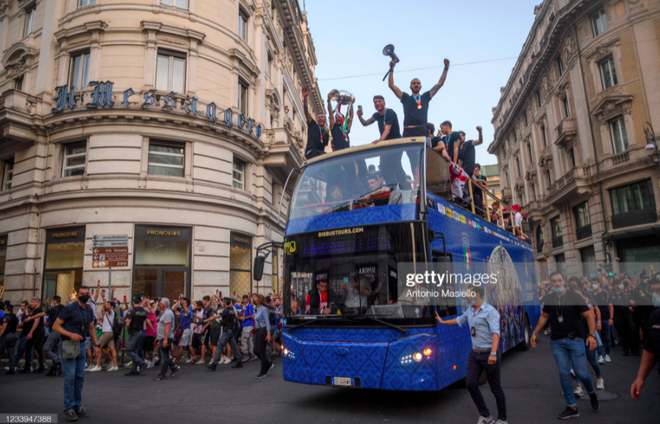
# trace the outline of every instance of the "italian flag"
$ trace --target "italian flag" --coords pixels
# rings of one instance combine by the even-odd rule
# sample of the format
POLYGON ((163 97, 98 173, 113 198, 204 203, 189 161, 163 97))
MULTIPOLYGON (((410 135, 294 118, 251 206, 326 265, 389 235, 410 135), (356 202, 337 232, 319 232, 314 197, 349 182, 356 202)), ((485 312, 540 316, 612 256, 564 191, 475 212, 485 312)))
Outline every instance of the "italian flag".
POLYGON ((464 254, 465 262, 469 264, 471 262, 470 249, 465 247, 464 248, 464 254))

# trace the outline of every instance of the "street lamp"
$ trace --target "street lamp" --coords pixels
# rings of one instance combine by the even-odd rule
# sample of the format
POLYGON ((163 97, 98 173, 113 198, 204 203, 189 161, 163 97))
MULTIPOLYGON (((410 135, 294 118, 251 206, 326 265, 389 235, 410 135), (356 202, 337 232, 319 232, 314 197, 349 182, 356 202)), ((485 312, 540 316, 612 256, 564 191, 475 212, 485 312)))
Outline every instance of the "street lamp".
POLYGON ((660 149, 656 141, 656 137, 653 128, 651 124, 646 121, 643 126, 646 138, 647 143, 644 150, 652 152, 655 151, 654 155, 655 154, 658 158, 659 166, 660 164, 660 149))

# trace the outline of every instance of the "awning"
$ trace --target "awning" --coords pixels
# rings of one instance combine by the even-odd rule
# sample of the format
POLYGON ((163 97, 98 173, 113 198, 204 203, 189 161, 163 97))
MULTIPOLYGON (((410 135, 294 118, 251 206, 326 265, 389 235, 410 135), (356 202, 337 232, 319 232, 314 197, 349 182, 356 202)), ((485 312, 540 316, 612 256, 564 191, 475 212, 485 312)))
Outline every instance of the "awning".
POLYGON ((655 235, 660 237, 660 225, 654 225, 649 227, 618 231, 604 234, 602 236, 602 240, 612 240, 630 238, 649 235, 655 235))

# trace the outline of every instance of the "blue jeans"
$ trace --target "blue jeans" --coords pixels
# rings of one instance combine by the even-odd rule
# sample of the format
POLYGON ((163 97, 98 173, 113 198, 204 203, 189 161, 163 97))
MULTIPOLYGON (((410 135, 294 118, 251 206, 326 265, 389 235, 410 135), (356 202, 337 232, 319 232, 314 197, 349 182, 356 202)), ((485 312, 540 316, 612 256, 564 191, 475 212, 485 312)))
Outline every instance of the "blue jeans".
POLYGON ((225 345, 229 344, 232 352, 235 356, 237 362, 241 362, 242 358, 242 354, 237 345, 234 336, 234 331, 231 329, 223 329, 222 335, 219 338, 216 350, 216 354, 211 362, 215 364, 218 364, 222 354, 222 350, 225 345))
POLYGON ((585 350, 586 357, 597 377, 602 377, 600 365, 598 361, 598 356, 597 351, 596 349, 592 351, 588 348, 590 347, 586 345, 584 346, 585 350))
MULTIPOLYGON (((86 355, 85 345, 84 340, 80 342, 80 354, 74 359, 61 359, 62 372, 64 379, 64 411, 74 408, 81 408, 82 393, 85 373, 86 355)), ((59 351, 61 357, 62 355, 61 344, 59 351)))
POLYGON ((601 323, 601 327, 600 334, 602 342, 602 346, 597 349, 599 356, 608 355, 610 354, 611 342, 610 332, 610 328, 609 324, 607 320, 603 320, 601 323))
POLYGON ((170 353, 172 348, 173 339, 169 338, 167 340, 167 346, 163 346, 163 340, 159 340, 159 355, 161 359, 162 363, 160 374, 166 375, 168 369, 172 370, 176 368, 176 364, 172 361, 170 353))
MULTIPOLYGON (((16 345, 16 349, 14 355, 10 359, 9 368, 15 369, 22 356, 25 354, 27 341, 26 337, 21 337, 16 345)), ((31 361, 30 355, 26 355, 26 362, 29 368, 31 361)))
POLYGON ((44 348, 44 353, 47 358, 52 360, 54 365, 60 362, 59 351, 59 346, 61 342, 61 335, 55 331, 51 331, 48 336, 45 343, 44 348))
POLYGON ((576 403, 573 384, 570 372, 571 364, 578 380, 581 382, 588 393, 593 393, 595 390, 591 377, 587 371, 586 364, 585 341, 581 338, 572 339, 566 338, 557 340, 551 340, 550 343, 558 368, 560 379, 566 402, 568 407, 575 407, 576 403))
POLYGON ((139 356, 138 352, 141 342, 145 336, 145 331, 138 331, 136 332, 130 333, 129 338, 126 345, 126 353, 136 365, 140 364, 140 365, 144 364, 145 360, 139 356))

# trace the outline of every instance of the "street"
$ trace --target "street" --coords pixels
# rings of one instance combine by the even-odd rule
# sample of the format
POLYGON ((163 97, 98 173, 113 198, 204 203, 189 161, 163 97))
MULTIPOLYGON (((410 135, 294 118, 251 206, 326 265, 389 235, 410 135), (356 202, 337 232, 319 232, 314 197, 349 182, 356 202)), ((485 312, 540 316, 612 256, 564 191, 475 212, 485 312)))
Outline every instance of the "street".
MULTIPOLYGON (((139 377, 124 377, 125 369, 112 373, 104 372, 86 373, 82 404, 91 415, 87 422, 101 423, 122 422, 189 422, 197 420, 239 420, 244 422, 329 423, 420 422, 476 423, 478 413, 466 389, 457 384, 436 393, 397 392, 342 389, 294 384, 282 380, 281 358, 266 379, 257 380, 259 361, 247 363, 242 370, 231 369, 228 365, 220 366, 214 373, 204 367, 184 364, 174 378, 159 382, 152 381, 157 373, 156 368, 148 369, 139 377)), ((507 397, 508 423, 558 423, 556 416, 565 406, 554 361, 549 346, 549 336, 540 336, 539 346, 527 352, 511 352, 503 356, 502 383, 507 397)), ((660 415, 660 380, 656 367, 647 380, 640 401, 634 402, 629 395, 629 388, 636 375, 639 357, 623 357, 621 347, 612 350, 613 363, 602 366, 606 390, 597 392, 602 400, 600 411, 591 411, 587 396, 577 402, 581 415, 577 421, 583 423, 657 423, 660 415)), ((58 413, 62 423, 62 377, 48 378, 41 374, 7 376, 3 372, 0 376, 0 413, 58 413)), ((493 415, 496 416, 495 401, 486 384, 481 389, 493 415)))

